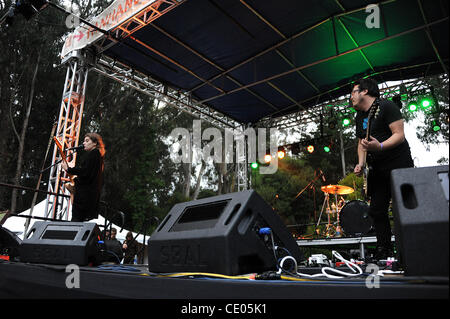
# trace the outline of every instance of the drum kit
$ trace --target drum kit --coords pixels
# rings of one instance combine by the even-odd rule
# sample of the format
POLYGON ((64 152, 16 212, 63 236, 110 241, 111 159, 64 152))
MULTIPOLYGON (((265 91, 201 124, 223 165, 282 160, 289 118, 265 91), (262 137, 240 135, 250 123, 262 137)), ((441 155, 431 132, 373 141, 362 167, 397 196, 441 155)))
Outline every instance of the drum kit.
POLYGON ((370 232, 372 228, 372 221, 369 215, 369 206, 367 203, 360 200, 353 200, 345 203, 343 196, 353 193, 354 189, 348 186, 340 185, 326 185, 321 187, 322 192, 324 192, 325 196, 321 211, 316 226, 316 233, 320 235, 319 225, 324 211, 326 211, 327 217, 327 222, 324 234, 327 237, 342 237, 344 234, 351 237, 364 235, 370 232), (334 194, 334 204, 329 198, 334 194), (332 218, 336 218, 336 222, 332 222, 332 218))

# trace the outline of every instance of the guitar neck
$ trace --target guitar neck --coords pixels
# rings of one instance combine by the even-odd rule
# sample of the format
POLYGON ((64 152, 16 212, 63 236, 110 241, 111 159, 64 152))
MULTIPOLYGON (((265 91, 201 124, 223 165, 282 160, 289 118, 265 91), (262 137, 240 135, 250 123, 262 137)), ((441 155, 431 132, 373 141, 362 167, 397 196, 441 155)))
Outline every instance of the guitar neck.
MULTIPOLYGON (((367 151, 363 151, 363 162, 365 166, 367 162, 367 151)), ((369 140, 369 126, 367 129, 366 139, 369 140)))

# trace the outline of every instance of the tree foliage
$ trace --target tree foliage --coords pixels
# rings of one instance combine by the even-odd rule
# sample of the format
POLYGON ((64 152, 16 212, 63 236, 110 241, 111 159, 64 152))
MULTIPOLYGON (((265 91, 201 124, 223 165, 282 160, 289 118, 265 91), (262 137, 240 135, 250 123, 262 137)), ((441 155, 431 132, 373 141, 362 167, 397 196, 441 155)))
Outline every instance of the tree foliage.
MULTIPOLYGON (((46 11, 28 21, 19 15, 15 17, 12 25, 2 27, 0 34, 0 70, 0 129, 0 181, 8 183, 19 183, 24 186, 35 187, 44 156, 53 122, 57 115, 61 91, 54 88, 60 87, 63 80, 64 70, 58 67, 60 60, 58 56, 62 43, 62 37, 68 30, 64 24, 64 17, 58 13, 46 11)), ((21 191, 16 194, 10 189, 2 187, 0 191, 0 209, 12 208, 16 207, 14 198, 17 198, 17 210, 22 210, 29 207, 33 194, 26 191, 21 191)), ((11 1, 2 1, 2 6, 5 10, 11 5, 11 1)))

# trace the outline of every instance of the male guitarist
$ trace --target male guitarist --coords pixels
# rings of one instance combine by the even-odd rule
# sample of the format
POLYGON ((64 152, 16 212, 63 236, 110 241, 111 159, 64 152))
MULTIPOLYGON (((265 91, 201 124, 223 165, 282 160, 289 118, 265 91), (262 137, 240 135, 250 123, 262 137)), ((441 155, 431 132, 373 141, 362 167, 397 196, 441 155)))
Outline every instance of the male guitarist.
POLYGON ((409 146, 404 133, 404 122, 399 107, 391 101, 378 98, 380 94, 377 83, 371 79, 361 79, 354 84, 351 94, 351 103, 357 112, 356 119, 356 135, 358 139, 358 163, 354 169, 354 173, 358 176, 362 174, 367 163, 370 168, 367 183, 370 205, 369 214, 373 219, 377 240, 377 249, 374 259, 379 260, 393 257, 391 238, 392 234, 388 214, 391 196, 390 172, 394 169, 414 166, 409 146), (372 108, 377 108, 375 112, 370 112, 372 108), (366 131, 369 125, 370 131, 368 135, 366 131))

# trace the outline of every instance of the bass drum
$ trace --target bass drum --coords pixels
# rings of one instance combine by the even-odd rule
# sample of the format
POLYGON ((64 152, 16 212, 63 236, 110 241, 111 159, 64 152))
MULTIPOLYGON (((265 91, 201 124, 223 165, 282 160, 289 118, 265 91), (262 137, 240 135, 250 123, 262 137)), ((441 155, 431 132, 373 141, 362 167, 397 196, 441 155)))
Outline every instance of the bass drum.
POLYGON ((340 223, 343 229, 344 233, 348 236, 362 236, 368 234, 373 228, 373 223, 372 219, 369 215, 369 206, 366 202, 358 200, 353 200, 347 203, 346 203, 340 212, 340 223))

